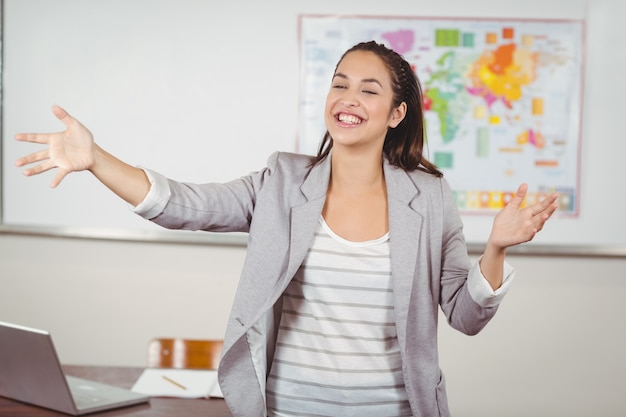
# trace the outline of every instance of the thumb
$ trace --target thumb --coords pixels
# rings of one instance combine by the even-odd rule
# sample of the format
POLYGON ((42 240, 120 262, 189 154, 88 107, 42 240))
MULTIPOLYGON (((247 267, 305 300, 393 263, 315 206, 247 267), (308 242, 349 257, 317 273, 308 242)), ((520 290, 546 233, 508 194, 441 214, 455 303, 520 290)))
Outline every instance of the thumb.
POLYGON ((526 196, 528 190, 528 186, 526 183, 522 183, 518 188, 513 198, 510 202, 509 205, 513 206, 517 208, 521 207, 523 201, 526 196))
POLYGON ((53 112, 56 117, 65 124, 66 127, 69 127, 69 123, 71 122, 72 118, 66 110, 65 110, 61 107, 57 105, 54 105, 52 109, 53 112))

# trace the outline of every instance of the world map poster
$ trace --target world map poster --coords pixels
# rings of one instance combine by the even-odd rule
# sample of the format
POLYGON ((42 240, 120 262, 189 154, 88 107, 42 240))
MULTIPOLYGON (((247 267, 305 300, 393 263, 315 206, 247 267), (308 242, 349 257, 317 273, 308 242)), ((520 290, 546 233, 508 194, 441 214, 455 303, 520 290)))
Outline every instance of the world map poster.
POLYGON ((298 148, 299 152, 315 154, 325 131, 323 116, 325 100, 335 67, 343 52, 358 42, 372 40, 382 43, 402 55, 412 66, 422 86, 426 138, 425 157, 438 166, 450 184, 460 211, 465 214, 492 214, 507 204, 522 181, 529 184, 529 190, 524 204, 532 204, 555 190, 559 193, 559 214, 574 217, 578 215, 582 96, 582 68, 584 49, 584 25, 582 20, 533 20, 457 18, 353 17, 305 15, 300 17, 300 112, 298 148))

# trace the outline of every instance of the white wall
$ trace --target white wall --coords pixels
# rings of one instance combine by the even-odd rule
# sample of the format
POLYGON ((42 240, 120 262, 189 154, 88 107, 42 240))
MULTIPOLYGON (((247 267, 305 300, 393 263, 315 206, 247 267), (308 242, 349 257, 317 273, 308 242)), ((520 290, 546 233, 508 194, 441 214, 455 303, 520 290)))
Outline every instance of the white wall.
POLYGON ((457 417, 470 416, 494 417, 563 416, 575 417, 592 416, 626 416, 626 327, 624 322, 626 317, 626 259, 559 258, 549 257, 509 257, 509 261, 516 267, 518 273, 515 284, 492 321, 479 335, 469 338, 453 331, 444 324, 440 324, 442 366, 448 378, 451 407, 457 417))
MULTIPOLYGON (((610 166, 613 175, 626 177, 621 158, 626 152, 626 141, 619 140, 614 121, 619 120, 626 80, 615 70, 626 66, 626 49, 610 47, 615 39, 626 38, 626 29, 619 20, 626 12, 626 1, 610 0, 572 0, 539 0, 509 1, 493 0, 432 2, 427 0, 375 1, 301 1, 277 0, 275 9, 253 0, 237 0, 226 3, 197 0, 5 0, 3 34, 2 137, 2 222, 8 225, 90 229, 99 235, 130 231, 164 233, 153 225, 127 213, 126 206, 87 175, 71 175, 54 191, 48 187, 54 172, 28 179, 12 165, 16 158, 42 147, 11 140, 16 132, 57 130, 63 126, 50 112, 50 105, 60 103, 89 127, 100 145, 129 163, 144 165, 177 179, 194 182, 225 181, 261 168, 272 151, 295 151, 298 135, 304 136, 309 106, 299 97, 300 71, 299 17, 304 14, 428 17, 528 18, 585 20, 584 100, 580 102, 583 111, 580 167, 576 198, 580 197, 580 216, 557 215, 541 237, 546 244, 626 245, 626 223, 616 224, 610 220, 621 215, 620 207, 626 206, 626 194, 614 192, 603 171, 610 166), (608 195, 614 204, 603 204, 608 195)), ((557 158, 565 169, 549 181, 542 170, 527 172, 527 161, 500 156, 483 161, 461 158, 467 164, 488 164, 495 173, 512 163, 516 174, 496 174, 499 183, 485 182, 487 189, 515 188, 518 181, 527 181, 532 191, 540 184, 569 186, 579 143, 569 136, 564 154, 557 158)), ((486 242, 490 216, 463 215, 468 242, 486 242)), ((447 173, 454 189, 464 188, 458 181, 458 169, 464 164, 457 159, 455 167, 447 173)), ((527 148, 522 158, 551 158, 550 146, 537 154, 527 148)), ((453 153, 471 152, 471 143, 460 138, 453 153)), ((402 24, 414 27, 418 38, 424 19, 402 24)), ((546 125, 548 138, 558 138, 562 134, 546 125)), ((561 103, 557 93, 546 103, 561 103)), ((427 113, 431 128, 438 124, 427 113)), ((492 146, 499 141, 492 131, 492 146)), ((480 180, 473 174, 470 184, 480 180)), ((515 109, 525 107, 523 99, 515 109)), ((429 152, 441 150, 436 144, 429 152)), ((557 31, 548 34, 558 39, 557 31)), ((550 116, 543 123, 552 124, 550 116)))
MULTIPOLYGON (((451 409, 457 417, 546 416, 593 417, 626 415, 626 325, 626 258, 534 257, 511 256, 510 261, 518 271, 516 281, 493 321, 478 336, 468 337, 453 330, 444 322, 440 323, 441 364, 448 380, 451 409)), ((155 336, 222 337, 244 255, 244 248, 119 242, 0 235, 0 319, 51 330, 63 363, 144 366, 147 340, 155 336)))

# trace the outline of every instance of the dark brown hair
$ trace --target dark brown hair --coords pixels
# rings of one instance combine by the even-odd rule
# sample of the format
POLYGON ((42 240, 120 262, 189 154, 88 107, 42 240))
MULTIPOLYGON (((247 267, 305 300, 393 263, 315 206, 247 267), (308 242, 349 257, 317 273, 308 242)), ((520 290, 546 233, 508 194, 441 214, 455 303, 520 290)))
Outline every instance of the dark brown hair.
MULTIPOLYGON (((345 52, 337 64, 335 71, 346 55, 355 51, 368 51, 374 53, 382 60, 389 72, 392 80, 393 98, 392 108, 395 108, 405 101, 407 108, 406 115, 397 127, 388 129, 383 146, 383 152, 391 164, 408 171, 419 169, 433 174, 437 176, 443 176, 437 167, 423 156, 423 150, 425 138, 421 87, 416 75, 408 62, 399 54, 383 45, 373 41, 357 43, 345 52)), ((328 156, 333 145, 333 140, 327 130, 320 145, 315 163, 319 162, 328 156)))

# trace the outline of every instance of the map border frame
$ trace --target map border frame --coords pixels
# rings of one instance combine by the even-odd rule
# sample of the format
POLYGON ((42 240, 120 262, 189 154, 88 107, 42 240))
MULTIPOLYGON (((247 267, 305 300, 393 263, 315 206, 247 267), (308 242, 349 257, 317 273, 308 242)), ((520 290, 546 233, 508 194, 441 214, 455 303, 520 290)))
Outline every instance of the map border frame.
MULTIPOLYGON (((531 190, 524 204, 529 204, 542 198, 552 191, 558 191, 560 195, 559 200, 560 206, 556 217, 576 218, 580 216, 582 133, 582 122, 584 87, 584 61, 586 53, 585 23, 583 19, 488 17, 413 16, 317 14, 300 14, 299 20, 300 84, 300 115, 297 148, 299 152, 314 153, 317 149, 321 135, 314 136, 307 133, 306 116, 306 107, 314 105, 319 114, 319 102, 311 103, 307 90, 307 69, 305 63, 306 50, 305 45, 315 39, 308 38, 304 31, 304 21, 319 20, 336 22, 339 45, 335 58, 335 64, 343 52, 360 39, 342 39, 340 35, 346 22, 358 20, 360 23, 372 21, 396 21, 400 22, 413 21, 439 22, 443 21, 472 23, 477 24, 486 23, 517 24, 565 24, 577 26, 577 33, 573 33, 572 37, 580 34, 579 42, 574 47, 578 54, 575 58, 574 67, 577 71, 575 75, 576 83, 575 101, 568 116, 577 120, 571 124, 576 127, 573 142, 575 163, 571 163, 573 172, 568 175, 569 181, 574 184, 572 190, 556 187, 531 190)), ((510 199, 515 189, 481 195, 476 197, 486 201, 479 206, 469 208, 459 205, 459 211, 464 216, 492 216, 510 199)), ((388 42, 378 39, 374 39, 389 46, 388 42)), ((428 146, 426 145, 424 154, 428 155, 428 146)), ((327 85, 323 92, 324 97, 327 90, 327 85)), ((536 169, 532 176, 538 176, 536 169)), ((424 81, 420 78, 423 87, 424 81)))

